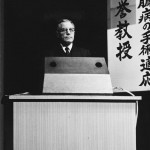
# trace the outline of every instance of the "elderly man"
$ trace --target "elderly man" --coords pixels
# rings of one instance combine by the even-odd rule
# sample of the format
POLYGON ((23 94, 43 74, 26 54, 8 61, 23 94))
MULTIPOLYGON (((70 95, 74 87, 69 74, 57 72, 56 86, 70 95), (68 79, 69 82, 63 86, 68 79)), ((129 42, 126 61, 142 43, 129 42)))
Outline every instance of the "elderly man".
POLYGON ((42 92, 43 87, 44 69, 44 58, 47 57, 90 57, 90 53, 89 50, 82 48, 76 47, 73 42, 74 42, 75 32, 75 26, 73 22, 67 19, 63 19, 59 21, 57 25, 56 35, 57 39, 58 40, 56 45, 55 46, 48 49, 47 50, 46 55, 42 56, 37 57, 39 58, 34 59, 35 61, 31 63, 32 65, 32 77, 31 82, 32 84, 30 92, 32 94, 41 94, 42 92))
POLYGON ((58 22, 57 27, 56 35, 58 39, 58 44, 54 47, 52 49, 50 56, 59 57, 90 57, 90 53, 89 50, 81 48, 75 46, 73 42, 74 42, 75 32, 75 27, 74 23, 70 20, 66 19, 63 19, 58 22))

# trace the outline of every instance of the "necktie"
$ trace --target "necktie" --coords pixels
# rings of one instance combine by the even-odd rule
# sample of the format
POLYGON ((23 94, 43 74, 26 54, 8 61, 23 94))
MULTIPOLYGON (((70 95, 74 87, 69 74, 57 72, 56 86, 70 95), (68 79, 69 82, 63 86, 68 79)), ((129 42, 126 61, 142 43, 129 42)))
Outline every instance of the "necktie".
POLYGON ((66 51, 66 55, 69 55, 69 48, 67 46, 65 49, 66 51))

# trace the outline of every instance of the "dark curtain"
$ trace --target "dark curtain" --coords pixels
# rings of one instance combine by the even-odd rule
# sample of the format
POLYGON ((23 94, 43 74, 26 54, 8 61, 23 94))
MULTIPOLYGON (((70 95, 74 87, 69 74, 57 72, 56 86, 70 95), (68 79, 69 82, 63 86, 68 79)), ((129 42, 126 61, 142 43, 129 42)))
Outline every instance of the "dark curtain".
POLYGON ((30 88, 33 88, 33 84, 37 81, 38 83, 38 78, 33 82, 32 78, 36 79, 37 74, 34 66, 38 66, 39 60, 42 55, 44 55, 45 51, 56 42, 55 31, 56 25, 56 21, 61 18, 68 18, 75 22, 76 27, 75 44, 80 47, 86 48, 90 50, 93 57, 103 57, 107 58, 107 1, 101 1, 101 2, 93 0, 91 1, 84 0, 80 1, 74 0, 65 0, 67 1, 59 0, 43 0, 39 1, 29 0, 22 0, 24 1, 15 0, 11 1, 7 0, 4 3, 4 25, 5 29, 4 58, 5 58, 4 63, 4 88, 5 94, 21 93, 24 92, 29 91, 30 88))

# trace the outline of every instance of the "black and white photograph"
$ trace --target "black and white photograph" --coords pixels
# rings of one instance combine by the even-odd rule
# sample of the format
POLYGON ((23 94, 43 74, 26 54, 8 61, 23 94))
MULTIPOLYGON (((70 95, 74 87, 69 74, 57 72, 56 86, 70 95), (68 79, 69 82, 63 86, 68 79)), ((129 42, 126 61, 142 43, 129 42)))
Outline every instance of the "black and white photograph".
POLYGON ((150 149, 150 103, 149 99, 150 93, 150 47, 149 42, 150 38, 149 34, 150 28, 150 0, 107 0, 103 1, 93 0, 40 0, 36 1, 32 0, 15 0, 11 1, 7 0, 0 0, 0 98, 1 102, 0 109, 0 149, 3 150, 142 150, 146 150, 150 149))

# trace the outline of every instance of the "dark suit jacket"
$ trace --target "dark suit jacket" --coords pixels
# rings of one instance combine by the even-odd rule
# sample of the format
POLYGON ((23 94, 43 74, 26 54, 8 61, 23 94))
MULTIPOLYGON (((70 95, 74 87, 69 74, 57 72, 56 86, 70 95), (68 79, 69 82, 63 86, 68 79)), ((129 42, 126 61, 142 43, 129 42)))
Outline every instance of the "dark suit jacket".
POLYGON ((87 49, 77 47, 73 45, 73 46, 69 55, 66 56, 65 52, 63 51, 61 45, 57 45, 53 47, 48 50, 46 56, 57 57, 90 57, 90 51, 87 49))

